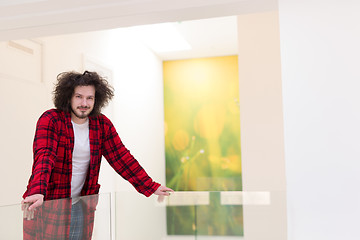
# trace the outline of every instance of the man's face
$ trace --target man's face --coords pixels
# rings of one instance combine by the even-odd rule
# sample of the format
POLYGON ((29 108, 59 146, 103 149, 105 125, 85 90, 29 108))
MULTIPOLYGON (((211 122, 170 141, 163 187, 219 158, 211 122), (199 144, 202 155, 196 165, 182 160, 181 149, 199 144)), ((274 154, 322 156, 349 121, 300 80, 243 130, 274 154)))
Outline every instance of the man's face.
POLYGON ((84 123, 89 115, 92 111, 94 107, 95 101, 95 87, 91 85, 89 86, 79 86, 75 87, 73 95, 71 99, 71 117, 74 122, 79 124, 84 123))

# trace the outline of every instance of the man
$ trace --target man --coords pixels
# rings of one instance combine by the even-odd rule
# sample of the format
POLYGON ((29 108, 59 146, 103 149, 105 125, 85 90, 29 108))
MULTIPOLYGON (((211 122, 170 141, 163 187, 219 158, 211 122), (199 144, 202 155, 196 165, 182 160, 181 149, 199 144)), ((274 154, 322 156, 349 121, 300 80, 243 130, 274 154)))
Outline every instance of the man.
MULTIPOLYGON (((118 173, 135 187, 137 191, 148 197, 153 194, 159 195, 160 197, 168 195, 173 190, 153 181, 122 143, 111 121, 101 113, 101 109, 113 98, 113 91, 105 79, 94 72, 86 71, 82 74, 74 72, 60 73, 57 78, 58 81, 54 91, 54 104, 56 108, 46 111, 38 120, 33 146, 34 160, 31 176, 22 202, 27 218, 34 219, 34 210, 40 206, 45 207, 46 200, 69 198, 75 199, 81 196, 98 194, 100 186, 98 182, 101 158, 104 157, 114 169, 118 173)), ((72 202, 70 220, 66 216, 60 221, 66 223, 70 221, 72 225, 54 232, 53 226, 47 230, 41 230, 51 233, 65 232, 64 238, 68 239, 69 234, 80 235, 77 239, 87 239, 91 234, 85 238, 83 216, 87 213, 85 204, 77 200, 72 202), (79 215, 81 223, 79 228, 75 230, 75 215, 79 215)), ((35 222, 30 223, 24 220, 24 238, 38 238, 39 233, 34 233, 35 222)), ((54 216, 48 217, 53 221, 54 216)), ((52 204, 50 210, 55 209, 52 204)), ((67 209, 60 206, 60 210, 67 209)))

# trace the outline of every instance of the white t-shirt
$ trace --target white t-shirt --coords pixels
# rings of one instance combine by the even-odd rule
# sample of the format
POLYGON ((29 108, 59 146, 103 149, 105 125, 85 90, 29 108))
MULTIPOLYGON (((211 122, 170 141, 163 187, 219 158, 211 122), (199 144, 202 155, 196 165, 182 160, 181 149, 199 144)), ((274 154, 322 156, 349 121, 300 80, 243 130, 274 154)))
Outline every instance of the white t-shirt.
POLYGON ((72 198, 80 196, 81 191, 85 182, 90 162, 90 153, 89 130, 89 119, 83 124, 77 124, 72 121, 73 128, 74 132, 74 147, 72 157, 72 170, 71 191, 71 196, 72 198))

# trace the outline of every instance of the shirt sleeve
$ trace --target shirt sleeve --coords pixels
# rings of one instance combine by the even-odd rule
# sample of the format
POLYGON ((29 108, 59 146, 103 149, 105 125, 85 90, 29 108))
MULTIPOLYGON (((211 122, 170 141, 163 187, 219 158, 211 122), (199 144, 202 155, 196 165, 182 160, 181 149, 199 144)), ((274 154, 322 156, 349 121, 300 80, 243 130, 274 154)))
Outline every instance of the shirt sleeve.
POLYGON ((39 119, 37 123, 33 146, 34 161, 33 163, 32 174, 30 178, 28 183, 27 190, 24 194, 23 197, 29 196, 35 194, 41 194, 45 196, 51 173, 55 163, 56 155, 56 151, 59 138, 58 133, 56 129, 56 125, 50 113, 44 113, 39 119))
POLYGON ((133 156, 128 149, 124 146, 113 125, 110 120, 106 119, 108 121, 106 129, 105 138, 102 151, 104 156, 117 173, 119 174, 133 185, 137 191, 143 194, 148 197, 154 193, 160 185, 159 183, 153 181, 152 179, 146 172, 139 163, 133 156))

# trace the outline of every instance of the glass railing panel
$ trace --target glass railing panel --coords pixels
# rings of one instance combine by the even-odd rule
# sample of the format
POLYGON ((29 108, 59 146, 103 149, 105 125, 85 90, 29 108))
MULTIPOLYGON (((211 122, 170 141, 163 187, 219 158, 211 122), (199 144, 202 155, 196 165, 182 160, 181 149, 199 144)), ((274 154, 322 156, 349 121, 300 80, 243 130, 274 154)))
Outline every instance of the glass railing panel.
POLYGON ((81 197, 74 199, 71 198, 46 201, 34 211, 29 211, 20 204, 5 206, 0 206, 0 239, 69 239, 69 234, 79 234, 83 236, 83 239, 111 239, 111 201, 110 194, 100 194, 81 197))
POLYGON ((22 226, 23 213, 22 213, 20 204, 13 204, 15 205, 0 206, 0 239, 23 239, 22 226))
POLYGON ((191 191, 187 192, 176 192, 167 199, 167 204, 168 214, 172 214, 167 216, 168 234, 175 237, 185 231, 189 235, 193 235, 195 239, 242 239, 244 230, 243 225, 243 208, 242 204, 227 204, 223 202, 223 193, 230 193, 228 192, 217 192, 195 191, 191 191))
POLYGON ((125 240, 129 239, 136 240, 150 239, 157 240, 191 240, 195 239, 200 240, 262 240, 285 240, 287 235, 286 224, 286 191, 200 191, 178 192, 172 193, 170 197, 165 197, 162 202, 158 202, 157 196, 151 196, 149 199, 133 191, 131 192, 120 192, 116 193, 115 201, 116 205, 116 240, 125 240))
POLYGON ((147 239, 156 240, 160 240, 167 239, 166 222, 166 200, 161 203, 157 202, 157 196, 153 195, 147 198, 135 191, 115 192, 115 230, 116 240, 143 240, 147 239))
MULTIPOLYGON (((233 240, 256 239, 261 239, 263 238, 250 237, 248 233, 245 234, 245 229, 244 222, 248 223, 244 217, 249 217, 246 211, 250 208, 254 207, 258 209, 267 206, 271 205, 269 192, 254 192, 232 191, 223 191, 219 192, 209 192, 209 201, 208 205, 198 206, 196 210, 197 219, 196 224, 197 231, 195 233, 197 240, 233 240)), ((257 225, 258 231, 265 231, 258 225, 257 225)), ((271 239, 266 236, 263 239, 271 239)))
MULTIPOLYGON (((98 196, 98 202, 96 206, 95 213, 94 226, 93 230, 92 237, 91 239, 96 240, 109 240, 113 239, 112 237, 111 230, 112 226, 111 221, 112 208, 111 210, 111 194, 109 193, 102 193, 98 195, 92 195, 94 196, 98 196)), ((90 200, 91 199, 86 199, 92 197, 90 196, 83 196, 82 199, 89 202, 90 200)))

